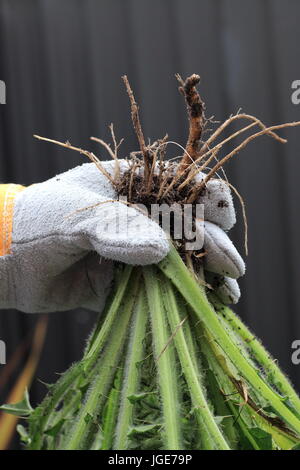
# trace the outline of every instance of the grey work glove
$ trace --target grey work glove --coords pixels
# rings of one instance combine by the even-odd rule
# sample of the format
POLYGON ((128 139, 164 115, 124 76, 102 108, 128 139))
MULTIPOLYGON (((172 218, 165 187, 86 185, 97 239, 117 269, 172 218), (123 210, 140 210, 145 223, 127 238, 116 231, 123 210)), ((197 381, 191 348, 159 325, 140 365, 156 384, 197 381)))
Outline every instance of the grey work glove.
MULTIPOLYGON (((117 196, 114 188, 107 178, 92 163, 82 165, 42 183, 33 185, 18 193, 15 200, 12 239, 10 254, 0 257, 0 308, 15 308, 28 313, 59 311, 82 307, 97 311, 102 310, 113 279, 113 260, 136 265, 145 265, 159 262, 169 252, 169 241, 160 227, 141 212, 120 202, 113 202, 117 196), (126 230, 111 231, 111 227, 115 225, 116 215, 121 228, 126 222, 126 230)), ((204 248, 207 253, 205 257, 205 269, 226 277, 220 289, 222 299, 226 302, 236 302, 240 294, 236 279, 244 273, 244 262, 223 230, 228 230, 235 222, 235 214, 229 188, 220 180, 213 180, 208 183, 208 189, 201 202, 205 203, 205 233, 204 248), (227 277, 232 279, 226 288, 227 277), (217 205, 222 200, 222 207, 217 205)), ((108 173, 113 173, 114 162, 102 162, 108 173)), ((121 168, 126 169, 126 162, 121 161, 121 168)))

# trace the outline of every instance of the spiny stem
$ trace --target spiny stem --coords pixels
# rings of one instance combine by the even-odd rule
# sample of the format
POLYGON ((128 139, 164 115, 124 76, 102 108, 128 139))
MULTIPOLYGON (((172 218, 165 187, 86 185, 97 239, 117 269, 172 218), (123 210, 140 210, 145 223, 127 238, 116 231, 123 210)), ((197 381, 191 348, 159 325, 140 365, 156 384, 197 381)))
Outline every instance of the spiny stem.
POLYGON ((184 374, 191 394, 193 404, 197 409, 205 427, 209 432, 213 445, 218 449, 229 450, 229 447, 225 439, 217 425, 209 408, 203 392, 200 378, 192 358, 196 354, 191 350, 192 344, 188 346, 186 342, 183 328, 176 329, 181 322, 177 303, 172 286, 169 280, 166 278, 162 280, 162 289, 166 310, 171 328, 172 331, 176 331, 176 335, 174 335, 174 341, 181 365, 184 374))
POLYGON ((119 369, 116 374, 114 386, 110 392, 109 397, 106 404, 106 407, 103 419, 104 423, 103 428, 103 438, 101 448, 101 450, 108 450, 112 449, 113 441, 115 433, 115 429, 118 411, 119 406, 121 389, 122 385, 122 377, 124 374, 123 370, 119 369))
POLYGON ((106 311, 103 312, 103 316, 105 319, 100 331, 96 330, 93 335, 90 346, 84 358, 88 360, 96 355, 100 353, 106 341, 108 336, 111 332, 111 330, 119 311, 125 295, 127 287, 132 271, 132 266, 126 265, 124 268, 115 292, 114 293, 112 302, 109 306, 106 311))
MULTIPOLYGON (((139 285, 140 271, 136 269, 130 281, 129 289, 127 292, 128 296, 122 309, 119 313, 118 320, 111 330, 111 334, 103 355, 99 358, 96 375, 87 393, 87 397, 81 408, 75 421, 66 438, 63 448, 66 450, 75 450, 88 448, 90 439, 92 438, 91 433, 92 428, 95 417, 99 415, 103 404, 107 395, 118 365, 127 335, 127 330, 136 296, 139 285)), ((99 335, 102 336, 100 331, 99 335)))
POLYGON ((146 331, 147 315, 147 302, 144 287, 140 291, 131 325, 131 334, 128 346, 124 369, 124 379, 122 385, 121 399, 119 412, 117 420, 114 444, 114 448, 118 450, 127 450, 127 439, 128 433, 132 424, 133 410, 133 404, 129 401, 129 397, 137 392, 138 390, 140 376, 139 363, 143 357, 143 343, 146 331))
POLYGON ((179 411, 180 407, 177 372, 175 366, 176 362, 173 347, 168 347, 161 356, 160 354, 169 340, 170 334, 167 323, 166 315, 162 301, 159 285, 156 274, 153 267, 149 266, 143 268, 143 274, 144 276, 151 318, 152 333, 157 365, 162 402, 163 409, 165 449, 172 450, 180 450, 184 449, 180 429, 180 424, 179 411))
MULTIPOLYGON (((194 331, 192 332, 191 324, 190 320, 189 313, 186 308, 185 302, 184 302, 182 297, 178 296, 176 298, 178 309, 179 314, 180 312, 180 318, 184 318, 188 317, 188 321, 184 322, 183 327, 183 331, 188 350, 196 372, 199 382, 202 387, 203 378, 203 365, 200 356, 200 349, 198 349, 196 344, 194 331)), ((199 428, 199 432, 201 444, 201 449, 206 450, 215 450, 216 446, 211 434, 207 428, 203 419, 202 414, 202 410, 194 404, 195 408, 195 412, 199 428)))
POLYGON ((280 397, 270 388, 251 365, 243 356, 236 345, 230 339, 220 323, 214 311, 208 301, 202 288, 195 280, 182 261, 179 255, 173 246, 166 258, 157 265, 174 284, 189 304, 200 321, 202 321, 214 339, 220 346, 224 352, 230 359, 242 376, 264 399, 268 401, 282 418, 293 429, 300 434, 300 421, 284 403, 280 397))
POLYGON ((68 391, 76 382, 83 369, 81 364, 74 364, 65 372, 54 386, 53 393, 48 394, 42 404, 43 413, 39 420, 35 420, 33 415, 32 417, 29 430, 32 437, 29 448, 32 450, 38 450, 42 448, 42 444, 45 437, 44 433, 55 412, 56 408, 68 391))
POLYGON ((226 404, 231 412, 236 421, 237 425, 241 428, 243 434, 248 440, 253 449, 259 450, 259 446, 256 441, 251 435, 244 422, 244 413, 250 411, 246 408, 238 417, 239 410, 236 405, 240 405, 240 395, 236 395, 236 391, 228 376, 228 371, 224 371, 217 359, 214 352, 211 347, 211 341, 209 341, 201 327, 197 324, 196 330, 198 333, 199 340, 198 342, 202 352, 211 370, 218 385, 224 396, 223 399, 226 400, 226 404), (234 401, 232 400, 237 397, 234 401))
POLYGON ((248 350, 250 350, 256 360, 265 370, 268 376, 268 380, 276 386, 278 390, 290 400, 293 404, 296 412, 300 415, 300 399, 285 375, 283 373, 276 364, 275 360, 272 357, 265 349, 262 344, 250 331, 237 315, 228 307, 223 305, 212 295, 212 300, 217 309, 222 311, 222 316, 227 324, 246 344, 248 350))
POLYGON ((240 400, 240 390, 236 396, 236 388, 233 384, 235 383, 234 376, 231 376, 231 371, 225 366, 224 357, 220 348, 207 331, 198 324, 194 327, 197 332, 198 342, 200 347, 208 362, 219 385, 220 389, 224 395, 224 399, 227 398, 227 403, 237 423, 241 428, 242 432, 250 442, 254 449, 258 450, 261 448, 259 444, 249 431, 249 422, 252 427, 254 421, 258 427, 260 427, 272 435, 275 442, 283 449, 288 450, 298 442, 298 438, 288 434, 278 427, 272 424, 260 414, 259 409, 255 412, 248 403, 242 403, 240 400), (237 397, 238 402, 233 400, 234 397, 237 397), (240 410, 236 406, 238 403, 240 410))

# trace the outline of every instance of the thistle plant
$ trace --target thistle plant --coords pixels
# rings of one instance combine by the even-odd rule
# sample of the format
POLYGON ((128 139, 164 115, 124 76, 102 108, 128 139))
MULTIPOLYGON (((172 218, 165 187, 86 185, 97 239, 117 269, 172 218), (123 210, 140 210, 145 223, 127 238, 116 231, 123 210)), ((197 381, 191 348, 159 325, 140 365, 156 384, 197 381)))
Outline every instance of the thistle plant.
MULTIPOLYGON (((142 266, 116 265, 116 276, 113 290, 87 343, 82 359, 71 366, 49 390, 41 404, 32 410, 27 396, 17 405, 4 405, 2 409, 26 417, 27 426, 18 426, 22 439, 28 449, 91 449, 95 450, 116 449, 169 449, 173 450, 194 449, 226 450, 231 449, 298 449, 300 444, 300 400, 293 387, 261 343, 230 308, 222 304, 207 281, 201 263, 205 253, 184 251, 184 243, 173 240, 168 256, 156 265, 142 266)), ((204 115, 204 105, 196 89, 200 78, 195 74, 184 81, 178 76, 181 91, 185 97, 189 116, 189 136, 181 161, 177 166, 164 161, 166 147, 169 142, 167 136, 151 145, 146 145, 135 100, 127 78, 123 77, 131 103, 131 113, 140 148, 129 156, 127 172, 121 172, 117 154, 118 146, 111 126, 114 150, 100 139, 93 138, 105 147, 115 161, 115 173, 112 177, 93 153, 49 139, 40 138, 80 152, 90 158, 107 177, 117 190, 119 195, 127 197, 128 204, 141 203, 148 205, 153 201, 194 205, 200 193, 204 191, 207 183, 227 161, 236 155, 252 140, 265 134, 281 142, 286 142, 274 131, 300 124, 296 122, 267 127, 255 117, 245 114, 233 115, 216 129, 205 142, 201 141, 207 121, 204 115), (223 157, 217 159, 225 144, 255 127, 259 128, 223 157), (231 123, 246 119, 247 125, 214 145, 215 141, 231 123), (195 176, 203 171, 206 176, 195 184, 195 176)))

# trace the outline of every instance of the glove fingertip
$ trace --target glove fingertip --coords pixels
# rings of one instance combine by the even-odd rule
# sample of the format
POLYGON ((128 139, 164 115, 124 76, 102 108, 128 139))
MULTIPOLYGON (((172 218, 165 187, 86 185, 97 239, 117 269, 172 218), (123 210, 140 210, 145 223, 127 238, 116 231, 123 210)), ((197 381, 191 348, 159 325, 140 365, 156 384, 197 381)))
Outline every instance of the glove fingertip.
POLYGON ((98 210, 99 223, 97 222, 90 227, 89 238, 97 252, 101 255, 107 258, 133 265, 144 265, 157 263, 163 259, 167 254, 170 248, 168 239, 166 235, 159 225, 142 213, 133 207, 128 207, 120 202, 116 202, 109 205, 105 208, 101 207, 98 210))
POLYGON ((205 221, 205 233, 204 248, 207 253, 204 259, 205 266, 207 270, 216 273, 236 279, 244 275, 245 271, 245 264, 242 258, 225 232, 218 226, 210 222, 205 221))
POLYGON ((217 274, 207 273, 207 277, 206 277, 208 281, 211 285, 216 295, 223 304, 227 305, 231 304, 235 304, 239 301, 241 294, 239 286, 236 280, 228 277, 223 277, 217 274))
POLYGON ((211 179, 207 184, 203 196, 201 196, 199 202, 204 204, 205 208, 205 219, 216 224, 224 230, 227 231, 231 229, 236 223, 236 216, 232 197, 230 189, 224 180, 218 179, 211 179))
POLYGON ((217 296, 218 296, 223 303, 227 305, 230 304, 235 304, 239 301, 241 294, 239 286, 236 280, 234 279, 228 278, 224 278, 224 282, 223 283, 216 291, 217 296))

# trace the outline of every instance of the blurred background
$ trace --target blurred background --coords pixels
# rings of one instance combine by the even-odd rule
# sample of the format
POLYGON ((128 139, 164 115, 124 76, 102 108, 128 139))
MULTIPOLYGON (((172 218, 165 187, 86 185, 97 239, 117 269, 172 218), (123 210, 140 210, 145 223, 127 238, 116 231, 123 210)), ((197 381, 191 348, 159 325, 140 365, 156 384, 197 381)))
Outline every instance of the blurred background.
MULTIPOLYGON (((33 133, 72 143, 92 150, 104 160, 109 157, 89 139, 92 134, 109 141, 108 124, 114 123, 117 138, 126 138, 119 152, 123 156, 138 148, 131 124, 128 99, 120 76, 127 73, 139 104, 145 136, 154 140, 168 134, 170 139, 185 145, 187 134, 187 122, 184 102, 178 91, 174 75, 177 71, 184 77, 192 73, 201 74, 200 92, 207 106, 206 115, 221 121, 239 110, 255 115, 269 125, 300 119, 300 107, 291 103, 291 83, 300 78, 298 45, 300 41, 299 19, 300 3, 296 0, 150 0, 0 0, 0 79, 6 82, 6 105, 0 105, 0 181, 28 185, 48 178, 83 162, 81 155, 33 139, 33 133)), ((246 276, 241 280, 242 298, 235 309, 262 341, 300 391, 300 365, 293 365, 291 359, 293 341, 300 338, 300 299, 298 295, 300 262, 300 229, 299 216, 300 186, 298 178, 300 166, 300 129, 296 128, 280 133, 290 141, 285 146, 265 136, 251 144, 226 167, 227 176, 242 194, 246 204, 249 228, 249 252, 246 276)), ((30 396, 33 404, 39 403, 46 391, 45 382, 50 383, 74 361, 80 358, 85 341, 96 319, 96 313, 82 310, 50 314, 49 318, 12 311, 0 311, 0 338, 7 344, 7 366, 0 366, 0 402, 16 398, 25 383, 33 379, 30 396)), ((18 448, 18 439, 3 439, 14 428, 14 422, 0 424, 0 447, 18 448)), ((243 226, 241 212, 238 207, 239 222, 230 235, 243 254, 243 226)), ((169 149, 169 156, 178 155, 178 148, 169 149)))

